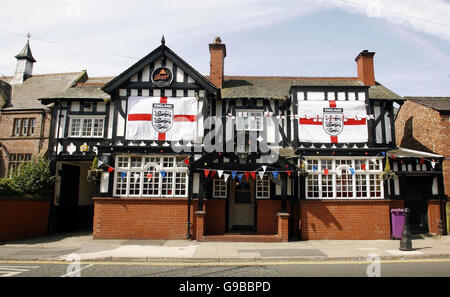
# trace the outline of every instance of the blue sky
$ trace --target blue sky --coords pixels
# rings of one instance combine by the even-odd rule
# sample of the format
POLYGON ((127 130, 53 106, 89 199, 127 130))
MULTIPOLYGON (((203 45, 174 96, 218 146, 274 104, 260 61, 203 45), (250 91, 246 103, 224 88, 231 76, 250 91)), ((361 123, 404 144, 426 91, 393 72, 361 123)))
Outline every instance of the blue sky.
POLYGON ((33 55, 38 60, 33 73, 69 72, 87 69, 90 76, 106 76, 117 75, 159 45, 162 33, 166 38, 166 44, 201 73, 209 74, 209 57, 208 44, 219 35, 227 46, 226 75, 284 75, 307 76, 356 76, 356 64, 353 60, 361 50, 375 51, 375 72, 377 80, 402 96, 450 96, 450 1, 446 0, 296 0, 269 1, 265 0, 219 0, 183 1, 179 0, 155 1, 133 0, 124 1, 116 0, 20 0, 3 4, 0 13, 0 74, 11 75, 15 68, 14 56, 21 50, 25 42, 25 34, 30 30, 33 55))

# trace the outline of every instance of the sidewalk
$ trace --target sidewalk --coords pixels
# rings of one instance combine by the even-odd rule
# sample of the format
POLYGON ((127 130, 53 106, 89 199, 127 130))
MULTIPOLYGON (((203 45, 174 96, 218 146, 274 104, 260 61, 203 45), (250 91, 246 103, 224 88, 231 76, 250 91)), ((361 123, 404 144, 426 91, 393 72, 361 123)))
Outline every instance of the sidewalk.
POLYGON ((162 261, 195 262, 226 262, 273 261, 277 262, 288 261, 323 261, 366 260, 369 254, 378 254, 383 260, 394 259, 450 258, 450 236, 430 237, 413 240, 412 244, 414 251, 408 252, 399 251, 400 240, 336 241, 332 240, 316 241, 299 241, 283 243, 201 242, 182 240, 93 240, 92 235, 86 234, 68 234, 0 244, 0 260, 38 260, 67 261, 69 254, 77 254, 81 260, 96 261, 162 261))

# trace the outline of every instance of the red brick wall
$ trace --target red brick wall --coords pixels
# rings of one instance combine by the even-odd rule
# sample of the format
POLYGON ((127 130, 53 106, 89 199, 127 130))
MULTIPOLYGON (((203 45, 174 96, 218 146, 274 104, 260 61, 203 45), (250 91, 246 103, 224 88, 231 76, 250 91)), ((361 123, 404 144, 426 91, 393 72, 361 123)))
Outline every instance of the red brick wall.
POLYGON ((391 232, 390 221, 390 200, 362 201, 336 200, 332 201, 300 201, 301 219, 302 217, 301 234, 303 240, 363 240, 390 239, 391 232))
POLYGON ((0 201, 0 241, 4 241, 28 238, 37 237, 45 235, 47 231, 50 206, 50 202, 34 201, 0 201))
MULTIPOLYGON (((428 203, 428 219, 429 233, 434 233, 438 234, 440 233, 439 229, 439 225, 440 217, 441 217, 440 212, 439 201, 437 200, 429 200, 428 203)), ((443 222, 443 226, 445 226, 445 222, 443 222)))
MULTIPOLYGON (((95 239, 187 239, 187 215, 188 203, 187 199, 163 198, 147 199, 149 198, 129 199, 94 198, 95 205, 94 224, 93 235, 95 239)), ((197 210, 197 203, 193 201, 191 208, 191 215, 190 220, 193 225, 191 230, 195 230, 195 210, 197 210)))
POLYGON ((205 231, 207 235, 216 235, 225 233, 226 213, 226 207, 227 199, 214 199, 205 201, 206 209, 205 226, 206 230, 205 231))
POLYGON ((277 200, 257 200, 257 233, 260 234, 271 234, 269 235, 277 234, 278 230, 278 219, 277 214, 281 209, 281 201, 277 200))
MULTIPOLYGON (((418 150, 430 151, 434 153, 442 155, 446 158, 450 158, 450 137, 443 137, 450 135, 450 124, 448 115, 440 115, 438 111, 410 101, 407 101, 402 107, 398 115, 395 125, 397 145, 403 147, 418 150)), ((443 164, 443 170, 445 190, 447 197, 450 195, 450 160, 445 160, 443 164)))

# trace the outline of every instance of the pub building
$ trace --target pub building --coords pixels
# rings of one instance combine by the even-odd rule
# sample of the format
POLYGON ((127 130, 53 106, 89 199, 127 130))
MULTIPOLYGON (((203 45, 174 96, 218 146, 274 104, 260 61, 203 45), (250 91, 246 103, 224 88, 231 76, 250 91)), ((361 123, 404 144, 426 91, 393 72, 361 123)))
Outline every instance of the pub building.
MULTIPOLYGON (((399 154, 395 139, 394 122, 394 103, 402 104, 403 98, 375 81, 373 61, 375 53, 364 50, 356 58, 358 77, 224 76, 226 47, 217 36, 210 45, 210 75, 206 76, 200 74, 167 46, 163 37, 160 46, 116 77, 87 77, 60 94, 40 99, 52 108, 50 156, 57 179, 51 223, 57 230, 72 230, 87 226, 92 227, 94 239, 188 239, 200 241, 277 241, 323 239, 391 239, 391 209, 404 206, 404 185, 393 171, 402 165, 394 156, 399 154)), ((432 175, 442 175, 441 156, 426 156, 433 159, 432 175)), ((441 183, 433 187, 433 199, 442 199, 441 183)), ((434 222, 439 220, 440 212, 432 212, 434 222)))

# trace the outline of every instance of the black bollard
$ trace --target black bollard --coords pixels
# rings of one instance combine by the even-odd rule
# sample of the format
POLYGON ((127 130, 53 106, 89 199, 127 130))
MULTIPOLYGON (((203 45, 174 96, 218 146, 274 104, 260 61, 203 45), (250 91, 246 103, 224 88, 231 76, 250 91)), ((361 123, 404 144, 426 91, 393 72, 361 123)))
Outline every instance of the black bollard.
POLYGON ((412 247, 411 235, 410 224, 409 220, 410 212, 409 208, 405 208, 405 214, 404 229, 402 234, 402 238, 400 243, 400 247, 399 250, 404 251, 411 251, 413 250, 412 247))

